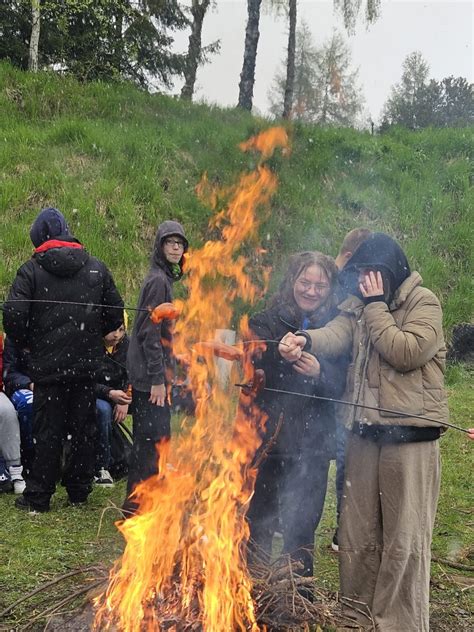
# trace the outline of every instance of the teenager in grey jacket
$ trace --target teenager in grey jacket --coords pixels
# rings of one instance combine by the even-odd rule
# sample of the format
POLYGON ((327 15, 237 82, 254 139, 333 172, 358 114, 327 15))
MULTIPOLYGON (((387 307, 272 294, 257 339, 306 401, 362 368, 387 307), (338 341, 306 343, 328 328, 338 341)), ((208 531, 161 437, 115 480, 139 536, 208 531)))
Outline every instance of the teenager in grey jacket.
MULTIPOLYGON (((127 369, 133 392, 133 433, 134 437, 127 488, 127 497, 123 509, 126 516, 135 513, 138 504, 129 496, 139 482, 148 478, 157 472, 157 459, 156 444, 161 440, 170 436, 170 412, 166 396, 166 369, 170 366, 172 335, 171 331, 172 321, 164 319, 160 324, 153 323, 147 312, 138 312, 131 335, 127 359, 127 369)), ((153 308, 163 303, 173 301, 172 284, 183 275, 183 256, 189 246, 182 225, 174 221, 166 221, 159 225, 154 247, 150 269, 142 285, 138 302, 138 308, 153 308)))

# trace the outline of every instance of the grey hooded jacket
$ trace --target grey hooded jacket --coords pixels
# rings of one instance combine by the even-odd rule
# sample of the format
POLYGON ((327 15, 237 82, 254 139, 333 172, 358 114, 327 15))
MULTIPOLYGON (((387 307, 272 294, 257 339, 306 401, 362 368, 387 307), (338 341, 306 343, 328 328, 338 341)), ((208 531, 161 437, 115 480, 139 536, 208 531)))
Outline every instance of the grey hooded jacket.
MULTIPOLYGON (((149 392, 152 386, 166 383, 166 369, 171 363, 171 346, 172 342, 171 321, 165 320, 158 324, 152 322, 148 313, 144 312, 138 312, 132 331, 127 358, 127 371, 133 388, 138 391, 149 392)), ((163 240, 171 235, 178 235, 184 239, 186 252, 188 245, 183 228, 177 221, 164 221, 158 228, 151 261, 151 266, 141 288, 138 303, 138 308, 153 308, 165 302, 171 302, 173 298, 172 285, 177 278, 173 273, 164 256, 162 248, 163 240)), ((181 258, 180 265, 182 275, 183 258, 181 258)))

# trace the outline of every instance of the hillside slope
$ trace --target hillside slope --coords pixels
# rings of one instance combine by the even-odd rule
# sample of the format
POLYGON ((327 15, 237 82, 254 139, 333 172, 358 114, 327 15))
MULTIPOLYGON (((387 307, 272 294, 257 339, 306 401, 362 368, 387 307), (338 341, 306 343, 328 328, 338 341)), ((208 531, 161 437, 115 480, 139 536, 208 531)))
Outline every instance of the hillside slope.
MULTIPOLYGON (((252 117, 246 112, 185 103, 163 95, 149 95, 128 85, 80 84, 69 78, 43 73, 33 76, 0 63, 0 245, 2 256, 0 272, 0 298, 4 297, 18 265, 32 253, 27 229, 41 206, 55 205, 65 213, 73 230, 90 251, 106 261, 127 301, 134 301, 147 264, 157 222, 173 217, 184 223, 195 246, 204 242, 211 210, 197 199, 194 188, 205 171, 211 182, 221 185, 234 183, 240 172, 254 168, 256 157, 241 153, 237 144, 270 125, 268 121, 252 117)), ((406 250, 413 268, 420 271, 425 281, 443 300, 447 333, 454 323, 473 318, 472 258, 473 228, 472 154, 474 145, 472 129, 425 130, 416 134, 400 129, 379 137, 356 131, 294 125, 289 128, 293 146, 290 156, 276 155, 271 162, 281 181, 261 234, 267 251, 265 262, 280 270, 286 254, 299 249, 320 249, 334 255, 345 231, 360 225, 392 233, 406 250)))

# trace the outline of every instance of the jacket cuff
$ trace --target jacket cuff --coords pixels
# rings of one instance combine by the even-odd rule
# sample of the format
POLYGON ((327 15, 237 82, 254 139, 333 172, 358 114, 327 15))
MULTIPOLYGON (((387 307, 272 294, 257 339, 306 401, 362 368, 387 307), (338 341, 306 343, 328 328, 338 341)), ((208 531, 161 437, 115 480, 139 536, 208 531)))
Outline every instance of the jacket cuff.
POLYGON ((312 346, 312 340, 308 332, 303 330, 299 330, 295 332, 295 335, 303 336, 306 340, 305 347, 304 345, 303 351, 310 351, 312 346))
POLYGON ((386 302, 383 295, 377 295, 379 296, 365 297, 363 298, 364 304, 367 305, 375 302, 379 302, 386 303, 386 302))

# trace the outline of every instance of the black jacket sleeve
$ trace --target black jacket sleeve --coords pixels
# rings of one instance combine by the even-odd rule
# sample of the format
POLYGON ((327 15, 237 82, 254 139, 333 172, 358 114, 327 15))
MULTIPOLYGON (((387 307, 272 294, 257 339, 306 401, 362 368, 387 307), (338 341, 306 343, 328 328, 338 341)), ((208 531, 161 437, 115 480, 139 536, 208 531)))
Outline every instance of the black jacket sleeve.
POLYGON ((123 311, 124 303, 116 287, 112 276, 110 272, 103 263, 104 275, 102 301, 103 305, 109 305, 113 308, 109 309, 105 307, 102 311, 103 335, 105 335, 119 328, 123 323, 123 311))
POLYGON ((325 397, 338 398, 343 394, 345 389, 347 372, 350 360, 349 356, 340 356, 337 360, 319 359, 320 367, 320 374, 319 379, 316 384, 315 394, 325 397))
POLYGON ((4 306, 3 317, 3 325, 5 333, 17 344, 21 347, 28 347, 29 341, 29 332, 30 304, 28 300, 32 299, 34 295, 35 282, 34 263, 30 260, 20 267, 10 289, 7 300, 4 306))
POLYGON ((21 367, 20 356, 20 351, 8 336, 6 336, 3 357, 3 374, 5 390, 8 396, 12 395, 16 391, 24 388, 28 388, 32 381, 32 380, 27 374, 23 372, 25 369, 21 367))
POLYGON ((94 389, 95 394, 96 398, 101 399, 108 401, 109 401, 109 393, 112 389, 112 388, 106 385, 96 383, 94 389))
MULTIPOLYGON (((270 311, 264 311, 256 314, 249 319, 249 326, 255 339, 264 340, 273 340, 275 336, 275 326, 272 320, 272 315, 270 311)), ((267 375, 276 365, 281 362, 281 358, 278 352, 278 344, 267 342, 265 351, 256 353, 252 359, 252 363, 255 369, 263 369, 267 375)))

